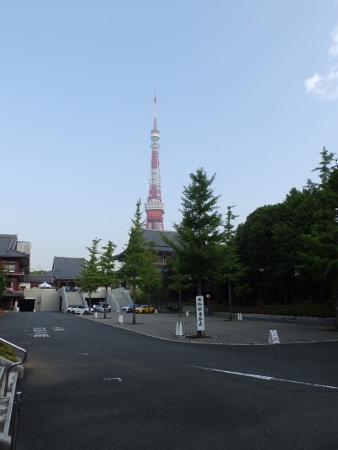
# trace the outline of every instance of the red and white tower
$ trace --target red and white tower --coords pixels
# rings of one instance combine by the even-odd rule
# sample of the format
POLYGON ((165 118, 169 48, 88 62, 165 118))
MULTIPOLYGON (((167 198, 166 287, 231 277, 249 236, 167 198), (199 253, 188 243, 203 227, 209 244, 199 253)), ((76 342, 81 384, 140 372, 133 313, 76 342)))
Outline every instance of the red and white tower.
POLYGON ((164 210, 164 203, 162 203, 161 190, 160 165, 159 160, 159 150, 160 146, 159 144, 160 132, 157 128, 157 105, 156 92, 155 90, 154 105, 154 126, 151 132, 151 166, 149 184, 149 194, 147 199, 147 203, 145 203, 146 219, 146 229, 164 230, 164 224, 163 220, 164 210))

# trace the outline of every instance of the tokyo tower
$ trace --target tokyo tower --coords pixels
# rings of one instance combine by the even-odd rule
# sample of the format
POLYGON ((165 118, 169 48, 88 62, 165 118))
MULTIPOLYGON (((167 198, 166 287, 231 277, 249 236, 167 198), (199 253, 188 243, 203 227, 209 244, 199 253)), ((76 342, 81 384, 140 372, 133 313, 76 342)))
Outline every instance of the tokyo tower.
POLYGON ((164 212, 164 203, 162 202, 161 191, 160 162, 159 164, 159 150, 160 146, 159 144, 160 132, 157 128, 157 105, 156 92, 155 90, 154 105, 154 125, 151 131, 151 166, 149 184, 149 195, 145 204, 146 218, 146 229, 164 230, 164 224, 163 220, 164 212))

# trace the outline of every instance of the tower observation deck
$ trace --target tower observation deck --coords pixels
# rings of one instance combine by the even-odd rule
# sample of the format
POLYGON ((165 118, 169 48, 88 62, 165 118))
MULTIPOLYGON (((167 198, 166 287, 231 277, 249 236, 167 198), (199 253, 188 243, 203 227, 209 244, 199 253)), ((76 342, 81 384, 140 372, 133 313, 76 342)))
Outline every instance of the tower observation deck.
POLYGON ((146 229, 164 230, 164 224, 163 220, 164 212, 164 203, 162 202, 161 189, 160 164, 159 161, 159 150, 160 146, 159 144, 160 132, 157 128, 157 104, 156 93, 155 91, 154 104, 154 125, 151 131, 151 166, 149 184, 149 192, 147 200, 145 204, 146 218, 146 229))

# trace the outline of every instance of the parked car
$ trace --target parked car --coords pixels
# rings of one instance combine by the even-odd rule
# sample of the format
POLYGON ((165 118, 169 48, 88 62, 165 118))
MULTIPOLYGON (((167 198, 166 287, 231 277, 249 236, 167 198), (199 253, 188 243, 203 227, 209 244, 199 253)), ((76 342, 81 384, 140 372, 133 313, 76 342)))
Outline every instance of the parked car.
POLYGON ((64 286, 65 292, 77 292, 79 291, 79 287, 73 286, 64 286))
POLYGON ((150 304, 148 308, 148 305, 141 305, 135 309, 135 312, 138 313, 154 313, 154 307, 151 305, 150 304))
MULTIPOLYGON (((89 307, 83 306, 84 305, 79 305, 77 306, 70 307, 65 310, 69 313, 74 314, 89 314, 89 307)), ((91 307, 91 313, 95 312, 94 311, 93 307, 92 309, 91 307)))
MULTIPOLYGON (((129 304, 131 305, 124 306, 122 309, 123 313, 132 313, 133 311, 133 304, 129 304)), ((135 308, 139 306, 138 304, 134 306, 136 307, 135 308)))
POLYGON ((100 305, 93 305, 93 309, 97 312, 101 312, 103 313, 105 309, 107 311, 105 312, 111 312, 111 306, 109 305, 105 306, 107 307, 105 308, 104 305, 98 304, 100 305))

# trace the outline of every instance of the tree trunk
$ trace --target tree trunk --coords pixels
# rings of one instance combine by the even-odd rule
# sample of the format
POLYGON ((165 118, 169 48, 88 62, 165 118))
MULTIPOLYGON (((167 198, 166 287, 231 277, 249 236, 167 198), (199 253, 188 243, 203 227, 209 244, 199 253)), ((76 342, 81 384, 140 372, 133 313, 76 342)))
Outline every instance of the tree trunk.
POLYGON ((199 276, 198 281, 198 296, 201 296, 202 294, 202 280, 199 276))
POLYGON ((334 288, 335 302, 335 328, 337 328, 338 330, 338 304, 337 287, 337 283, 335 280, 334 284, 334 288))
POLYGON ((108 287, 105 287, 106 291, 105 299, 104 308, 104 319, 106 319, 106 315, 107 299, 108 287))
POLYGON ((91 314, 91 291, 89 291, 89 301, 88 308, 89 306, 88 310, 88 314, 91 314))
POLYGON ((133 287, 133 324, 136 324, 136 313, 135 309, 136 299, 136 284, 131 286, 133 287))

